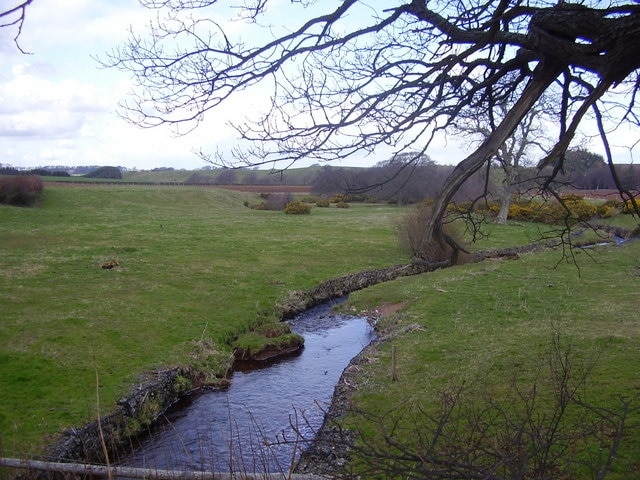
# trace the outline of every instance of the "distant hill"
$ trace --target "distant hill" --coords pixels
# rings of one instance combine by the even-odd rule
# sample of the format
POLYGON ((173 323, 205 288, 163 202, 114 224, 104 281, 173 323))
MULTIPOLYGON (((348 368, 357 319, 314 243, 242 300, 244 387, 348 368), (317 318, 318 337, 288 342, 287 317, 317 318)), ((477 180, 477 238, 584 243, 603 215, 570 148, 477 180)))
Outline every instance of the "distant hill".
POLYGON ((178 183, 224 185, 244 184, 255 185, 310 185, 316 177, 322 167, 318 165, 308 167, 288 169, 282 172, 278 171, 251 169, 246 168, 232 169, 213 169, 191 170, 158 169, 142 171, 129 171, 123 172, 123 180, 132 182, 157 183, 178 183))
POLYGON ((103 166, 105 167, 100 167, 95 170, 83 176, 87 178, 98 179, 107 179, 122 180, 122 173, 119 167, 107 166, 103 166))

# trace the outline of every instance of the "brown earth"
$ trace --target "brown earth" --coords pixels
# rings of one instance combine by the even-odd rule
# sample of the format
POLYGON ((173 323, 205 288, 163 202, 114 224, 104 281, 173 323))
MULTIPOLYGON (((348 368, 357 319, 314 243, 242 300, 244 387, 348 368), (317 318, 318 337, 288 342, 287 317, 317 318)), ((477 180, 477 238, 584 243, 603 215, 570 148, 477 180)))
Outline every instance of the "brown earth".
POLYGON ((84 187, 111 185, 140 186, 181 186, 211 188, 215 188, 245 192, 258 193, 293 193, 310 194, 311 190, 311 186, 307 185, 245 185, 241 184, 227 185, 197 184, 190 184, 179 182, 168 182, 158 183, 114 181, 104 182, 98 180, 94 181, 52 181, 44 180, 45 186, 86 186, 84 187))

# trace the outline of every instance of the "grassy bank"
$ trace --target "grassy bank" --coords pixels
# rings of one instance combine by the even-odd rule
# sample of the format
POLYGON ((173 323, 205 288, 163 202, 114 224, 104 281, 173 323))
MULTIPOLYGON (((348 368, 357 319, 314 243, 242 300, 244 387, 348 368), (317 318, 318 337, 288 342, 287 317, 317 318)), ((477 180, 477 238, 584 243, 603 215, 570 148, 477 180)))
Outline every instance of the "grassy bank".
MULTIPOLYGON (((587 380, 577 391, 591 406, 619 412, 623 402, 634 397, 635 412, 630 415, 612 478, 635 478, 640 464, 640 379, 637 368, 640 363, 640 320, 638 316, 640 277, 640 242, 636 241, 623 246, 608 246, 576 252, 577 266, 563 262, 558 251, 524 255, 518 260, 490 261, 443 270, 416 277, 402 278, 388 284, 375 286, 350 296, 351 307, 360 310, 384 303, 406 303, 401 311, 382 321, 382 328, 396 329, 413 325, 409 332, 396 337, 381 345, 371 362, 362 366, 356 407, 380 416, 368 427, 360 423, 371 443, 381 447, 380 424, 386 422, 388 429, 398 418, 398 412, 405 412, 395 430, 395 436, 411 450, 425 430, 416 429, 430 414, 439 419, 445 398, 452 399, 461 387, 464 391, 453 415, 470 410, 476 415, 485 407, 484 423, 499 411, 488 409, 497 406, 503 409, 495 422, 501 424, 522 413, 523 399, 532 399, 532 385, 537 384, 535 408, 529 427, 548 421, 551 428, 551 412, 544 407, 557 391, 558 379, 550 370, 556 347, 563 353, 569 351, 571 384, 577 385, 583 372, 590 371, 587 380), (392 353, 395 349, 397 381, 392 381, 392 353)), ((575 420, 586 412, 573 407, 562 421, 562 428, 588 428, 585 420, 575 420)), ((581 460, 592 460, 609 453, 595 441, 588 458, 582 453, 581 460)), ((584 450, 581 436, 568 441, 574 451, 584 450)), ((604 428, 606 440, 614 438, 613 425, 607 424, 604 428)), ((591 478, 592 473, 586 468, 575 478, 591 478)), ((512 426, 510 446, 516 445, 515 422, 512 426)), ((480 438, 478 421, 475 437, 480 438)), ((494 432, 496 443, 500 435, 494 432)))
POLYGON ((212 189, 173 187, 76 186, 47 188, 42 206, 34 209, 0 207, 0 310, 3 316, 0 325, 0 428, 4 450, 28 453, 36 451, 48 435, 95 418, 97 372, 101 405, 106 413, 139 374, 151 368, 189 362, 194 341, 207 337, 229 353, 227 342, 239 332, 246 330, 290 290, 310 287, 325 279, 348 273, 407 261, 396 249, 393 228, 395 212, 391 206, 364 206, 347 209, 315 209, 311 215, 293 216, 279 212, 255 211, 244 207, 245 194, 212 189), (114 269, 101 269, 102 264, 116 261, 114 269))

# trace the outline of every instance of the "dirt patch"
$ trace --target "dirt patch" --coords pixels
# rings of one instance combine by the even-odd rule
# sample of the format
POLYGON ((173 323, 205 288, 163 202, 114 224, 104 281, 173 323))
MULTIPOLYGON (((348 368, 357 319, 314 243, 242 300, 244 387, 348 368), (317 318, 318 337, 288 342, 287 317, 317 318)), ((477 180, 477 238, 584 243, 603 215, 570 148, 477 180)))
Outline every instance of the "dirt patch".
POLYGON ((366 312, 367 317, 374 321, 386 316, 391 315, 395 313, 404 308, 407 304, 407 302, 402 302, 391 304, 385 303, 373 309, 366 312))

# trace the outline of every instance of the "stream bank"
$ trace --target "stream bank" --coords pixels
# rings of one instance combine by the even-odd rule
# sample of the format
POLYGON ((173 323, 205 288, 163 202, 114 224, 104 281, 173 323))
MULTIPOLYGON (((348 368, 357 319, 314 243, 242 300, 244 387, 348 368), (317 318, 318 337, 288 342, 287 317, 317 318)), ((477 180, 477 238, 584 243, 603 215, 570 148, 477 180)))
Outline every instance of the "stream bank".
MULTIPOLYGON (((228 381, 220 378, 216 384, 210 384, 206 373, 194 367, 182 366, 148 373, 142 381, 133 387, 128 395, 117 402, 112 413, 81 427, 69 429, 62 433, 59 439, 48 451, 48 457, 57 461, 105 462, 105 446, 109 455, 130 443, 131 438, 146 430, 160 418, 169 407, 193 391, 204 387, 218 389, 228 388, 228 381)), ((277 306, 277 313, 283 319, 288 319, 305 310, 328 300, 344 296, 354 291, 401 277, 425 273, 449 265, 408 264, 392 267, 366 271, 341 277, 323 282, 313 289, 295 292, 277 306)), ((548 243, 538 244, 513 249, 495 250, 474 255, 477 262, 487 258, 517 258, 518 254, 545 249, 554 246, 548 243)), ((342 402, 346 406, 349 392, 345 390, 341 380, 335 390, 336 401, 330 406, 328 418, 335 414, 334 403, 337 409, 342 402)), ((322 427, 318 439, 318 444, 322 443, 326 428, 322 427)), ((354 361, 354 366, 363 359, 362 353, 354 361)), ((352 371, 348 366, 345 375, 352 371)))
MULTIPOLYGON (((80 427, 73 427, 62 432, 59 438, 47 451, 47 458, 56 461, 100 463, 106 463, 105 446, 109 457, 113 456, 124 447, 128 446, 133 438, 146 431, 173 405, 185 396, 204 388, 218 390, 229 388, 229 380, 219 379, 211 383, 208 373, 192 366, 182 366, 147 373, 139 383, 133 386, 128 394, 117 402, 112 413, 80 427)), ((323 282, 313 289, 294 292, 280 304, 276 306, 276 312, 282 320, 290 319, 313 307, 375 284, 392 280, 402 276, 414 275, 433 270, 443 266, 409 264, 385 268, 365 271, 340 277, 323 282)))
POLYGON ((366 317, 338 314, 332 311, 334 302, 328 302, 307 311, 290 321, 291 330, 305 337, 305 347, 299 354, 256 365, 247 370, 235 370, 231 378, 232 384, 228 390, 197 393, 180 402, 166 412, 162 421, 150 429, 149 434, 133 442, 130 451, 121 455, 117 462, 119 466, 154 468, 162 470, 272 473, 290 471, 292 463, 313 440, 331 403, 335 385, 353 357, 369 344, 375 335, 366 317))

